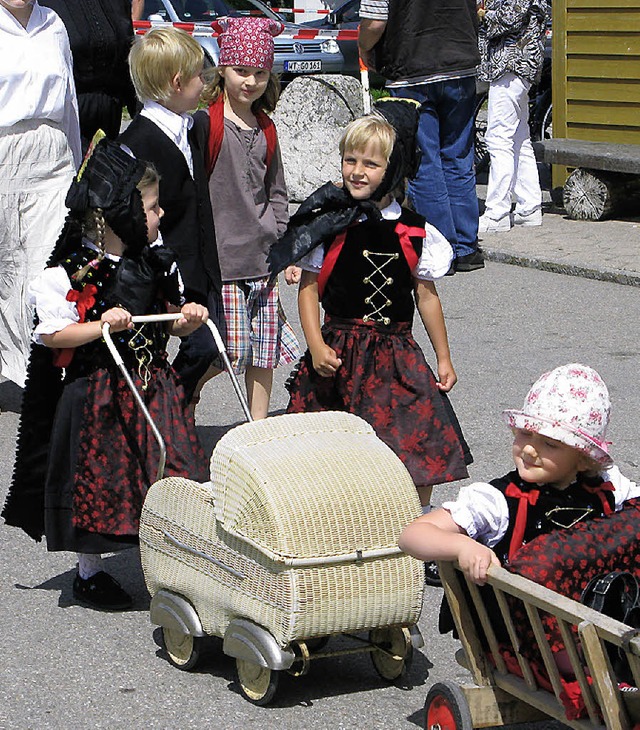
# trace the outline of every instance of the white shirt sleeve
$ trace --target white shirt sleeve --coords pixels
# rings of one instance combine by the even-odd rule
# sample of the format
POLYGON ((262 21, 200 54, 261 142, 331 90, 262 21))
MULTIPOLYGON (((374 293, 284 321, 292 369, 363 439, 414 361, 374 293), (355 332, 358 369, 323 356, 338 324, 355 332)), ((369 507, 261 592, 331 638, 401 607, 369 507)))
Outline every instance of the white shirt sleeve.
POLYGON ((318 274, 322 267, 324 259, 324 245, 319 245, 303 257, 297 264, 304 270, 309 272, 318 274))
POLYGON ((614 465, 601 472, 601 477, 606 481, 610 481, 614 487, 615 509, 617 512, 621 509, 625 501, 640 497, 640 487, 634 482, 622 475, 618 467, 614 465))
POLYGON ((33 333, 33 339, 36 344, 43 345, 41 336, 52 334, 60 331, 69 325, 79 321, 79 317, 75 303, 66 300, 67 293, 72 289, 67 272, 61 267, 52 267, 44 270, 29 286, 28 292, 29 304, 35 307, 39 321, 33 333))
POLYGON ((448 272, 454 257, 453 249, 447 239, 433 226, 425 222, 425 230, 426 234, 423 245, 422 253, 415 270, 414 275, 417 279, 433 281, 442 277, 448 272))
POLYGON ((455 523, 466 532, 468 536, 482 543, 491 548, 497 544, 505 534, 509 525, 509 512, 505 497, 498 489, 487 483, 477 482, 461 488, 456 501, 443 502, 442 507, 449 512, 455 523))

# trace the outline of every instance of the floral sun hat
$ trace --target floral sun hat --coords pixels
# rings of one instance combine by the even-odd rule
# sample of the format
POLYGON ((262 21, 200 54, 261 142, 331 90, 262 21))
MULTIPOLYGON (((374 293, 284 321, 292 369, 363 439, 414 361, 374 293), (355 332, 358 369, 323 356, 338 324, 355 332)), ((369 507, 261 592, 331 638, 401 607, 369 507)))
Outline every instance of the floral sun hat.
POLYGON ((603 466, 608 466, 613 463, 608 451, 608 443, 605 438, 610 412, 610 399, 606 385, 595 370, 585 365, 574 363, 558 367, 542 375, 533 385, 527 395, 522 410, 505 410, 502 416, 511 428, 523 429, 549 437, 579 450, 603 466))

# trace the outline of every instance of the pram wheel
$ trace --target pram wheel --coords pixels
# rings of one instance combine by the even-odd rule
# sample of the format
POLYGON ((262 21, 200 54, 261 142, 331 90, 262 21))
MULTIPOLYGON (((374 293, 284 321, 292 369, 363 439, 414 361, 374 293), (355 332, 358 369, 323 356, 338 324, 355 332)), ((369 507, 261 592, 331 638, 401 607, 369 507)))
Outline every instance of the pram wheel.
POLYGON ((371 658, 375 669, 382 678, 388 681, 393 681, 406 674, 411 664, 413 653, 410 630, 403 627, 383 627, 374 629, 369 633, 369 641, 377 647, 371 652, 371 658))
POLYGON ((456 683, 444 681, 434 684, 428 692, 425 704, 425 730, 472 730, 473 726, 469 705, 465 695, 461 688, 456 683))
POLYGON ((202 637, 197 637, 172 629, 166 627, 162 627, 162 633, 164 646, 168 656, 169 662, 174 666, 183 671, 190 671, 194 669, 199 662, 202 642, 202 637))
POLYGON ((253 704, 260 706, 267 705, 274 697, 278 687, 280 673, 267 667, 261 666, 253 662, 236 658, 236 669, 237 677, 241 693, 243 697, 253 704))

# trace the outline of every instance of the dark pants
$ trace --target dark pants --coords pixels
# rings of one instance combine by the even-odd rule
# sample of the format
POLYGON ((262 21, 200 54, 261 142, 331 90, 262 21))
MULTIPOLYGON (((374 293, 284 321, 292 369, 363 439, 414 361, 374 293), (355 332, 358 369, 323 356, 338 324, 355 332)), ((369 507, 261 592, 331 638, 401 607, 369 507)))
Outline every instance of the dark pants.
MULTIPOLYGON (((209 368, 220 355, 208 325, 203 325, 191 334, 181 339, 178 353, 172 364, 184 389, 186 404, 192 400, 198 384, 209 368)), ((217 327, 223 340, 226 341, 226 329, 222 309, 222 305, 217 295, 210 293, 207 304, 210 319, 217 327)))

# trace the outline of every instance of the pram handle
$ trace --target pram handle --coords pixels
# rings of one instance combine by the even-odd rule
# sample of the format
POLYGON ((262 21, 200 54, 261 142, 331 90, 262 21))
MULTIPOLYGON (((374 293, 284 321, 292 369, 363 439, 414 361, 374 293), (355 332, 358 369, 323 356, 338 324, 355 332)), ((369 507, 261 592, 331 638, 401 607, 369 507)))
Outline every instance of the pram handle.
MULTIPOLYGON (((123 359, 116 347, 111 336, 109 323, 102 323, 102 335, 115 363, 123 375, 146 419, 159 446, 160 454, 156 480, 160 480, 163 475, 166 462, 166 444, 154 422, 124 363, 123 359)), ((253 420, 247 403, 231 364, 223 341, 217 327, 210 319, 204 322, 209 328, 239 400, 248 421, 253 420)), ((175 321, 183 317, 182 312, 147 315, 138 315, 132 316, 132 323, 139 324, 175 321)))

